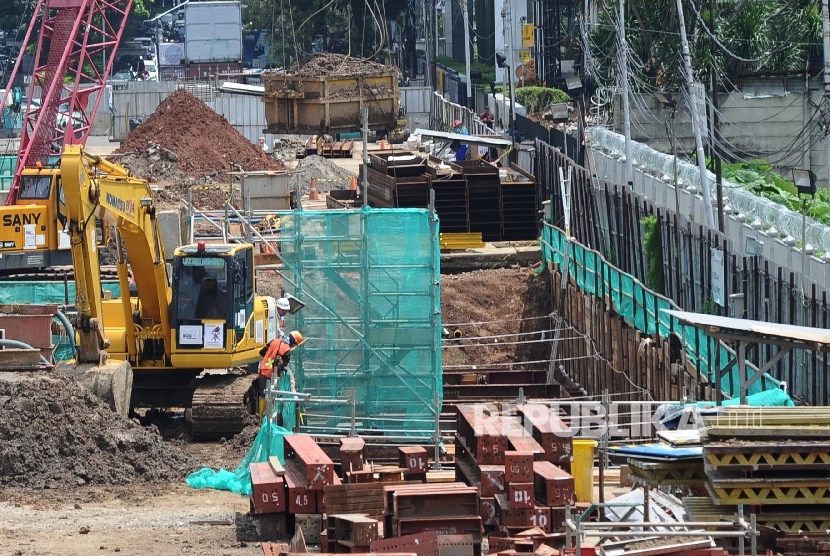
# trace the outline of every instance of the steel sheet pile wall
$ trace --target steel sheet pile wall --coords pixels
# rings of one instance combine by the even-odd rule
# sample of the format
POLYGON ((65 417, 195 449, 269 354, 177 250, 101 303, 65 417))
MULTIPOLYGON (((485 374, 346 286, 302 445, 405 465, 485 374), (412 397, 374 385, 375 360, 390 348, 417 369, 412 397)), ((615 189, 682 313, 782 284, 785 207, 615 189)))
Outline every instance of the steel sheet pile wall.
POLYGON ((390 436, 433 436, 436 405, 440 413, 442 398, 438 224, 425 209, 344 211, 311 211, 281 214, 281 252, 285 266, 285 288, 307 304, 295 317, 296 326, 308 340, 292 357, 291 365, 297 376, 297 390, 312 395, 311 404, 305 405, 303 429, 313 433, 335 433, 350 429, 351 405, 313 404, 316 396, 346 400, 355 395, 357 431, 380 431, 390 436))
MULTIPOLYGON (((679 359, 680 349, 677 345, 670 360, 658 355, 656 367, 642 366, 635 361, 653 349, 663 354, 671 336, 681 340, 689 365, 709 381, 716 365, 725 366, 730 358, 723 346, 719 349, 701 333, 690 333, 672 323, 660 330, 657 305, 674 306, 684 310, 804 326, 830 328, 830 311, 825 286, 808 281, 802 290, 802 278, 789 268, 779 266, 759 255, 751 256, 716 232, 657 206, 625 187, 602 182, 551 146, 537 140, 538 196, 552 201, 553 225, 564 229, 564 213, 559 188, 559 166, 573 169, 571 233, 580 244, 580 256, 591 258, 571 261, 572 271, 584 303, 575 301, 568 315, 579 332, 589 333, 602 323, 590 318, 596 302, 609 306, 635 331, 608 331, 612 342, 598 350, 603 358, 611 359, 627 349, 621 339, 656 339, 656 349, 647 344, 631 361, 615 359, 609 364, 618 372, 644 368, 644 374, 631 376, 624 382, 614 375, 590 377, 591 368, 579 371, 581 384, 591 384, 595 394, 606 388, 647 389, 663 380, 666 373, 676 382, 666 396, 685 381, 668 367, 679 359), (647 217, 654 217, 657 251, 645 248, 647 238, 643 220, 647 217), (596 267, 586 274, 588 260, 595 260, 596 267), (650 261, 660 267, 649 269, 650 261), (655 321, 648 327, 650 313, 655 321)), ((788 392, 796 399, 812 405, 830 405, 830 365, 825 354, 794 349, 773 368, 772 376, 788 383, 788 392)), ((774 357, 779 348, 763 344, 748 358, 759 367, 774 357)), ((737 392, 737 378, 729 373, 720 385, 726 392, 737 392)), ((586 356, 584 345, 565 352, 586 356)), ((765 387, 775 387, 774 381, 766 380, 765 387)))

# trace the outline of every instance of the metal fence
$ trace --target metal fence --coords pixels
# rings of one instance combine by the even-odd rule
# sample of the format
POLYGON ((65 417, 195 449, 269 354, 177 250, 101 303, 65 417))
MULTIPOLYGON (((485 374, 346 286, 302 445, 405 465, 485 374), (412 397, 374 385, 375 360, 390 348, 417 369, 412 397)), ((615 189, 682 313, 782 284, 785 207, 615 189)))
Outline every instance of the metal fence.
MULTIPOLYGON (((743 245, 737 246, 721 234, 651 202, 628 188, 597 179, 587 169, 576 164, 557 149, 537 139, 536 173, 540 198, 551 200, 554 226, 564 227, 564 214, 560 188, 559 168, 572 171, 571 233, 580 243, 599 252, 615 267, 633 276, 654 291, 672 300, 683 310, 795 325, 826 328, 830 327, 830 309, 826 285, 802 279, 801 275, 785 265, 779 265, 761 255, 747 255, 743 245), (643 220, 654 217, 653 231, 649 234, 643 220), (645 246, 649 241, 658 248, 645 246)), ((775 378, 787 382, 790 394, 797 400, 812 405, 830 405, 830 368, 826 354, 816 351, 794 350, 769 371, 775 378)), ((758 367, 772 359, 778 351, 776 346, 762 345, 753 350, 750 358, 758 367)))
MULTIPOLYGON (((256 145, 260 136, 265 136, 268 144, 273 144, 273 136, 263 133, 263 129, 267 126, 264 105, 260 96, 225 93, 218 90, 216 79, 208 80, 189 80, 153 82, 136 82, 123 89, 113 91, 113 120, 112 141, 125 141, 129 135, 131 122, 135 125, 149 118, 163 101, 177 89, 184 88, 222 116, 247 139, 256 145)), ((187 118, 188 114, 182 114, 181 118, 187 118)))

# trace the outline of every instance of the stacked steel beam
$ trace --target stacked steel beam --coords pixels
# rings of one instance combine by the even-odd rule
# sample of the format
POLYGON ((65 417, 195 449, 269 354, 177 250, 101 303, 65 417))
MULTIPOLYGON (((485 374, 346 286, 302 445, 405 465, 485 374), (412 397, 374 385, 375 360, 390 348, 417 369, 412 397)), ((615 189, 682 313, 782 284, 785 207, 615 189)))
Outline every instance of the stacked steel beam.
POLYGON ((455 440, 456 458, 456 479, 479 489, 480 497, 480 511, 484 525, 502 537, 511 537, 518 532, 537 527, 544 535, 564 530, 565 506, 572 504, 574 499, 573 477, 561 467, 569 468, 572 445, 570 430, 545 406, 518 405, 516 416, 501 415, 494 406, 482 404, 468 405, 458 405, 457 431, 455 440), (554 429, 560 433, 557 437, 551 433, 554 429), (546 409, 548 418, 542 418, 546 409))
POLYGON ((384 538, 400 537, 434 531, 440 536, 465 537, 473 547, 475 554, 480 554, 482 535, 482 526, 479 514, 479 498, 477 489, 458 482, 421 485, 392 485, 384 487, 384 538))
POLYGON ((303 529, 309 543, 319 536, 322 525, 322 514, 325 510, 324 487, 342 483, 334 472, 334 464, 309 435, 289 435, 284 438, 285 467, 274 456, 267 462, 250 464, 252 491, 250 504, 256 527, 261 540, 270 541, 293 533, 298 525, 303 529))
POLYGON ((397 151, 370 155, 369 164, 360 166, 360 180, 366 174, 368 185, 368 206, 385 208, 427 208, 434 193, 434 206, 439 218, 442 232, 451 233, 480 232, 484 241, 532 240, 537 238, 538 208, 536 185, 533 177, 517 167, 500 168, 481 160, 460 161, 453 163, 443 162, 433 157, 425 158, 416 153, 397 151))
POLYGON ((783 554, 827 553, 830 549, 830 449, 830 413, 826 408, 758 407, 725 407, 717 416, 704 416, 704 427, 702 431, 704 469, 708 478, 707 487, 713 503, 734 513, 742 506, 749 519, 753 513, 759 525, 780 531, 773 547, 783 554))

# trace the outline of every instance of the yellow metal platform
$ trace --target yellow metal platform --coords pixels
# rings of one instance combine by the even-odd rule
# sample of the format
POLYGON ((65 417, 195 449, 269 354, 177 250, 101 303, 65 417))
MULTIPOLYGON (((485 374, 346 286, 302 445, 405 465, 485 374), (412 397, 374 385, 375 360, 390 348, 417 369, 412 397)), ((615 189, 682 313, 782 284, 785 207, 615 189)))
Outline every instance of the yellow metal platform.
POLYGON ((458 250, 479 248, 483 248, 487 245, 482 241, 482 236, 481 232, 475 232, 471 233, 440 233, 440 250, 458 250))

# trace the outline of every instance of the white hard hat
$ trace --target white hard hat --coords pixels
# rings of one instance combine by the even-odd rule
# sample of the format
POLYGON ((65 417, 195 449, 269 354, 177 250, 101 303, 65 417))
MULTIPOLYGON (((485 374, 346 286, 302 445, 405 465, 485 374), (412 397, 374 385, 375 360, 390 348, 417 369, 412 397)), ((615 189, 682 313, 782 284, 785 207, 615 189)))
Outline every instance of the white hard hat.
POLYGON ((290 304, 288 299, 286 298, 279 298, 276 304, 278 309, 284 310, 286 311, 290 310, 290 304))

